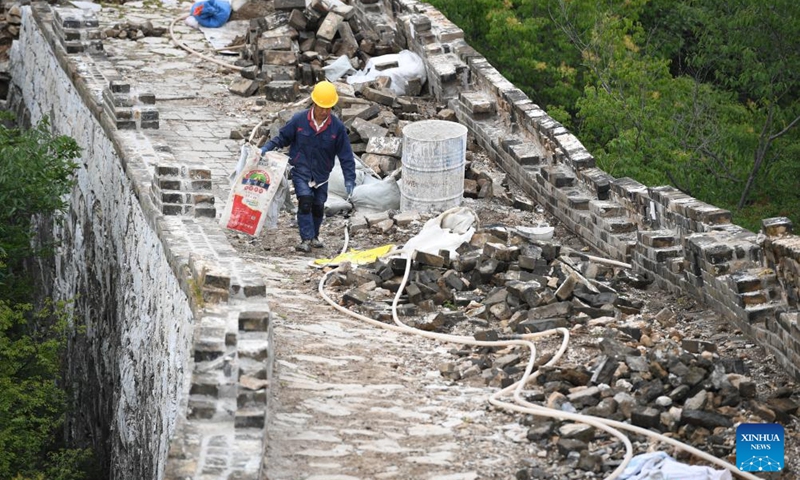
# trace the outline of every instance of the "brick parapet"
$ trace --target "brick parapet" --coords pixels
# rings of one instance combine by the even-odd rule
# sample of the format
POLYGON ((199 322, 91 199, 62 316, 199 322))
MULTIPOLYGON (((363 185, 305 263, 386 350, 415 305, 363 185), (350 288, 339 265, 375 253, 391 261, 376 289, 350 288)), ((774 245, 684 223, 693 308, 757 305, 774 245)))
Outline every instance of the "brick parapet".
MULTIPOLYGON (((504 170, 512 180, 568 228, 598 250, 615 259, 633 263, 634 268, 653 277, 664 289, 688 294, 709 305, 771 351, 799 379, 798 346, 800 342, 796 321, 797 300, 800 295, 800 257, 797 237, 770 238, 763 249, 756 234, 731 223, 731 212, 700 201, 670 186, 649 187, 629 178, 616 178, 596 167, 594 157, 576 137, 505 78, 463 39, 463 35, 444 36, 440 33, 453 31, 453 25, 430 5, 413 0, 392 0, 400 35, 409 39, 408 48, 420 55, 428 68, 428 90, 455 111, 459 122, 468 127, 471 136, 504 170), (762 281, 754 292, 739 291, 749 275, 762 281)), ((775 221, 764 227, 783 234, 792 229, 780 221, 775 221)))

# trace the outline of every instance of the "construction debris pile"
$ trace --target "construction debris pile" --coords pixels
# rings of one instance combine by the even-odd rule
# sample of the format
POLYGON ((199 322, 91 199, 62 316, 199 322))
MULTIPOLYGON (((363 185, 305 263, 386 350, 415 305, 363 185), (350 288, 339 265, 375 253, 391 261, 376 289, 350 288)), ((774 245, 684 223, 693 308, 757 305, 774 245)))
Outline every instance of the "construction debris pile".
MULTIPOLYGON (((654 314, 646 311, 636 292, 649 286, 649 280, 553 242, 534 239, 524 227, 487 226, 477 231, 471 240, 457 249, 458 257, 451 259, 446 250, 439 255, 417 252, 397 312, 403 322, 422 330, 473 335, 477 340, 496 340, 515 333, 539 332, 559 327, 567 328, 582 341, 581 350, 590 350, 588 358, 570 357, 554 366, 543 366, 552 356, 552 351, 535 360, 540 376, 525 391, 528 400, 552 408, 617 420, 661 432, 731 461, 734 454, 735 425, 741 422, 792 422, 800 406, 791 396, 794 389, 787 387, 766 392, 749 376, 749 369, 740 357, 720 355, 715 342, 686 336, 676 325, 676 317, 668 307, 654 314)), ((619 463, 622 446, 614 437, 587 425, 529 416, 520 420, 527 430, 527 440, 548 451, 548 459, 556 459, 563 475, 578 469, 589 475, 611 472, 619 463)), ((326 286, 340 292, 341 303, 369 317, 392 324, 391 302, 400 286, 407 265, 401 257, 356 268, 343 268, 333 273, 326 286)), ((439 366, 442 377, 472 386, 502 388, 520 380, 528 359, 528 350, 518 347, 451 350, 455 360, 439 366)), ((372 232, 386 231, 391 225, 406 226, 417 219, 406 213, 367 217, 372 232)), ((552 478, 552 471, 537 468, 520 470, 516 478, 552 478)))
POLYGON ((2 15, 0 15, 0 61, 5 61, 8 57, 8 50, 11 46, 12 42, 19 37, 19 31, 21 23, 21 19, 22 13, 19 4, 7 4, 3 10, 2 15))
POLYGON ((162 27, 154 27, 151 21, 145 21, 141 23, 125 22, 115 24, 110 27, 103 30, 102 34, 104 38, 112 38, 138 40, 147 37, 160 37, 166 35, 167 29, 162 27))
MULTIPOLYGON (((274 5, 275 13, 266 17, 252 20, 246 39, 246 44, 236 65, 242 67, 241 78, 234 81, 229 88, 232 93, 244 96, 265 95, 268 100, 291 103, 297 100, 302 85, 310 86, 322 80, 338 80, 346 73, 353 73, 366 67, 373 58, 397 53, 401 50, 395 45, 386 44, 373 30, 361 27, 355 13, 354 7, 334 0, 313 0, 307 7, 305 0, 275 0, 274 5)), ((390 87, 391 78, 384 75, 371 93, 374 101, 390 106, 395 102, 390 87)), ((424 78, 416 78, 406 86, 405 93, 413 96, 421 93, 424 78)), ((397 59, 390 58, 373 66, 380 71, 397 67, 397 59)))

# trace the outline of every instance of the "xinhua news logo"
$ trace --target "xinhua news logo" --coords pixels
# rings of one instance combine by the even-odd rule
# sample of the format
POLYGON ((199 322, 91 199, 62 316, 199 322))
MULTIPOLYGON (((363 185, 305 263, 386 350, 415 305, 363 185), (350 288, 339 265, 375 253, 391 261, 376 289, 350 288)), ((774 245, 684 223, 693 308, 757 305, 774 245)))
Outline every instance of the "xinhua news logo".
POLYGON ((770 472, 781 471, 784 467, 784 428, 779 424, 769 424, 747 423, 738 426, 736 432, 736 463, 739 470, 750 472, 770 472))

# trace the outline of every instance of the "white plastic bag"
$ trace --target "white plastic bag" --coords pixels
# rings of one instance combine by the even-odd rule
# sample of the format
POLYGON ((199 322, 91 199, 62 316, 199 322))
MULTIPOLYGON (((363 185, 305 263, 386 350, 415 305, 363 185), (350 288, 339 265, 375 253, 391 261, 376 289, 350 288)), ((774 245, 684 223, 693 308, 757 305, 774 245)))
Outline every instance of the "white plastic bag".
MULTIPOLYGON (((259 235, 269 216, 272 216, 277 224, 277 213, 281 207, 279 203, 272 214, 270 210, 275 199, 282 183, 285 183, 285 174, 288 161, 287 156, 277 152, 267 152, 262 159, 259 148, 249 143, 242 147, 242 151, 226 206, 220 219, 220 226, 254 236, 259 235)), ((283 196, 277 198, 282 201, 283 196)))
POLYGON ((415 53, 408 50, 403 50, 397 54, 390 54, 370 59, 367 63, 364 69, 348 77, 346 81, 350 84, 363 83, 372 81, 381 76, 391 78, 390 89, 397 95, 405 95, 407 86, 409 81, 417 79, 424 83, 427 78, 425 66, 421 57, 415 53), (388 63, 395 62, 399 65, 393 68, 389 68, 384 70, 377 70, 375 64, 388 63))
POLYGON ((350 62, 348 55, 342 55, 329 65, 322 67, 322 69, 325 73, 326 79, 331 82, 334 82, 351 72, 355 72, 355 70, 350 62))
POLYGON ((652 452, 634 456, 618 479, 623 480, 732 480, 732 476, 729 470, 717 470, 704 466, 692 466, 683 464, 675 460, 664 452, 652 452))
POLYGON ((466 207, 454 207, 427 221, 420 232, 409 240, 403 245, 403 250, 408 252, 419 251, 434 254, 438 254, 440 250, 449 250, 452 259, 458 257, 456 249, 465 242, 470 241, 478 225, 478 217, 474 211, 466 207))

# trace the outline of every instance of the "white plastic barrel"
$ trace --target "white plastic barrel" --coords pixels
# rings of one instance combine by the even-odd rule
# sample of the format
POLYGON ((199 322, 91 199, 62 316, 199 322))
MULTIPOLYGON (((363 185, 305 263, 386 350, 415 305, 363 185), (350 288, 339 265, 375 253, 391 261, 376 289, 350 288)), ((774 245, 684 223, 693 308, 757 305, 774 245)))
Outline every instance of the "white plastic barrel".
POLYGON ((463 197, 467 134, 467 128, 459 123, 437 120, 428 120, 412 123, 403 128, 402 176, 400 211, 435 212, 441 212, 460 205, 463 197))

